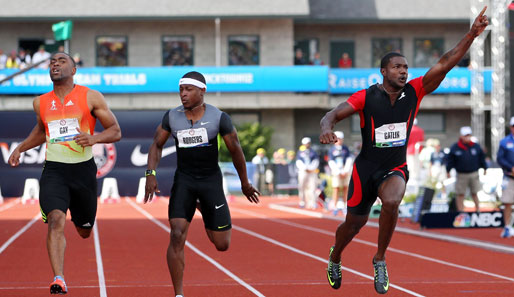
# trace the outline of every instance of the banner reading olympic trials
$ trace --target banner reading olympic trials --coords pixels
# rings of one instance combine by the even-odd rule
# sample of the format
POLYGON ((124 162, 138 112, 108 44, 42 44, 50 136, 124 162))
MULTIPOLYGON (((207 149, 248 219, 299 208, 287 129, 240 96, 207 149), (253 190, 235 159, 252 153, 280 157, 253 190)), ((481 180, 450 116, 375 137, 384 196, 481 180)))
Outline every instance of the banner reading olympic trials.
MULTIPOLYGON (((383 80, 378 68, 331 69, 326 66, 309 66, 241 66, 219 67, 192 67, 188 66, 162 67, 102 67, 80 68, 75 76, 76 83, 87 86, 103 93, 153 93, 178 92, 178 81, 184 73, 193 70, 201 72, 205 75, 208 87, 208 92, 320 92, 334 94, 351 94, 383 80)), ((0 85, 0 94, 42 94, 51 90, 52 84, 48 74, 48 70, 32 69, 0 85)), ((448 74, 435 93, 464 93, 469 94, 471 89, 471 71, 466 68, 454 68, 448 74)), ((484 75, 484 92, 491 92, 491 70, 485 70, 484 75)), ((424 75, 429 69, 425 68, 411 68, 409 72, 409 79, 424 75)), ((0 71, 0 79, 13 74, 16 70, 6 69, 0 71)))

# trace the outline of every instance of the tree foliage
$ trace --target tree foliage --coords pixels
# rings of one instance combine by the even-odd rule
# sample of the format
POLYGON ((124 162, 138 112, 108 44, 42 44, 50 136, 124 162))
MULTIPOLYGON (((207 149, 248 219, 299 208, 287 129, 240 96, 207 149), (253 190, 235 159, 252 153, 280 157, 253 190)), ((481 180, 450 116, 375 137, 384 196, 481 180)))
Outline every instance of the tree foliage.
MULTIPOLYGON (((241 145, 246 161, 250 161, 255 156, 257 148, 263 148, 266 150, 268 157, 271 157, 271 137, 273 133, 273 129, 270 127, 264 126, 258 123, 245 123, 241 125, 236 125, 236 129, 238 134, 239 141, 241 145)), ((223 140, 221 140, 221 144, 219 153, 220 161, 223 162, 231 162, 232 160, 230 154, 227 149, 223 140)))

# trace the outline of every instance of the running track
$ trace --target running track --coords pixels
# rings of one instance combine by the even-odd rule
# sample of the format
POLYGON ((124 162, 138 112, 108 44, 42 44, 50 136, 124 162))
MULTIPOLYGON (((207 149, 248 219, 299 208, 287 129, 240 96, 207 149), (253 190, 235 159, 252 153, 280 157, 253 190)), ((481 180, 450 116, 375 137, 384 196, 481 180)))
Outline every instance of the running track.
MULTIPOLYGON (((262 197, 260 205, 253 205, 242 198, 236 198, 230 204, 233 221, 232 243, 228 252, 217 252, 206 236, 199 213, 195 217, 189 231, 184 282, 185 296, 281 296, 374 296, 371 260, 376 250, 377 227, 375 221, 371 221, 348 247, 342 257, 343 267, 343 284, 339 290, 333 290, 327 283, 325 271, 329 248, 333 243, 333 233, 341 220, 318 212, 300 210, 289 205, 294 200, 262 197)), ((69 220, 66 225, 67 248, 65 259, 65 273, 69 291, 68 296, 103 297, 110 296, 174 296, 165 260, 165 252, 168 242, 167 201, 164 197, 148 205, 135 204, 135 199, 122 198, 120 203, 99 204, 97 223, 91 237, 86 240, 80 238, 69 220)), ((499 240, 500 229, 419 231, 409 222, 400 222, 392 241, 387 256, 391 287, 387 296, 514 296, 514 238, 499 240)), ((46 225, 40 221, 38 204, 20 204, 18 199, 7 199, 0 207, 0 296, 49 296, 48 286, 52 276, 45 245, 46 225)))

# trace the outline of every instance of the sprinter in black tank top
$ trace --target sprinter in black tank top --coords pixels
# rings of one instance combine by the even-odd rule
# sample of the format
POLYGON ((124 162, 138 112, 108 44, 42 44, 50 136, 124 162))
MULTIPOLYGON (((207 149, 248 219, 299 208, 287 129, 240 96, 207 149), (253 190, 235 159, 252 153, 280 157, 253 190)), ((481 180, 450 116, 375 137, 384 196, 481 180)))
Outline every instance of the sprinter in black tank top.
POLYGON ((170 242, 167 252, 167 262, 176 296, 183 296, 184 248, 188 229, 199 201, 206 232, 210 240, 219 251, 226 251, 229 247, 231 235, 231 220, 227 202, 222 187, 222 176, 218 163, 218 133, 224 141, 231 155, 242 185, 242 192, 250 202, 258 203, 260 193, 250 184, 247 176, 245 158, 235 129, 232 124, 229 116, 215 107, 204 103, 204 96, 206 89, 206 82, 203 75, 193 71, 185 74, 179 82, 182 105, 165 113, 161 124, 156 129, 153 143, 150 148, 148 158, 148 168, 146 172, 145 203, 152 200, 154 193, 159 192, 155 173, 164 145, 170 136, 174 138, 177 149, 177 167, 171 192, 168 213, 171 230, 170 235, 170 242))
POLYGON ((467 51, 475 38, 481 34, 489 23, 485 14, 486 6, 477 17, 469 31, 454 48, 448 52, 423 76, 407 82, 408 72, 408 64, 404 56, 396 52, 385 55, 382 60, 380 71, 383 77, 383 84, 377 84, 353 94, 349 99, 327 113, 320 122, 321 128, 320 142, 326 144, 333 143, 338 139, 333 131, 335 124, 357 112, 359 113, 362 138, 362 149, 354 164, 348 195, 348 212, 345 222, 338 227, 334 246, 330 250, 327 277, 331 286, 336 290, 341 284, 341 253, 367 221, 371 206, 378 196, 382 203, 379 225, 378 248, 373 258, 375 291, 382 294, 388 292, 389 282, 385 260, 385 253, 393 234, 398 216, 398 209, 404 195, 408 176, 406 161, 406 148, 413 122, 423 96, 432 92, 437 88, 451 69, 457 64, 467 51))

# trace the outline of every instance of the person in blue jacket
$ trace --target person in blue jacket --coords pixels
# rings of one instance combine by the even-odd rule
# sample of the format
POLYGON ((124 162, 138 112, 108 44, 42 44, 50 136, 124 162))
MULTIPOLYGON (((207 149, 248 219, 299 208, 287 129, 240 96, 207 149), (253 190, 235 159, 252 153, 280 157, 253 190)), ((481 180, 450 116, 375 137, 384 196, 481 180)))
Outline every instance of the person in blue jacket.
POLYGON ((471 195, 476 207, 476 211, 479 212, 479 202, 477 194, 481 186, 478 170, 481 168, 487 169, 487 164, 485 158, 485 154, 479 144, 472 141, 472 130, 470 126, 460 127, 460 137, 457 143, 453 144, 447 157, 447 173, 450 178, 450 170, 455 169, 457 173, 455 186, 457 211, 464 211, 464 198, 467 190, 469 187, 471 195))
POLYGON ((503 190, 501 200, 504 206, 503 214, 504 224, 505 226, 501 233, 502 238, 514 237, 514 230, 511 224, 511 218, 512 206, 514 202, 514 116, 510 120, 510 129, 511 133, 501 140, 497 154, 497 162, 503 169, 505 177, 507 177, 508 181, 507 187, 503 190))

